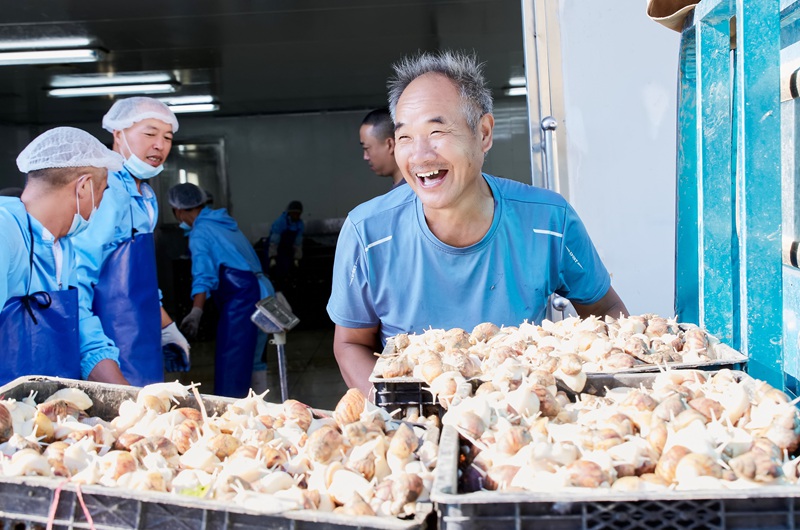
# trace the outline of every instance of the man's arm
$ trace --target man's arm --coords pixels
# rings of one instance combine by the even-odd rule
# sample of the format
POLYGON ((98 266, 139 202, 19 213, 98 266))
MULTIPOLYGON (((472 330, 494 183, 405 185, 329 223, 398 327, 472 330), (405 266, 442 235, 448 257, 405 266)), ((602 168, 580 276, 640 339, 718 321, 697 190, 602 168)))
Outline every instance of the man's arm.
POLYGON ((105 359, 98 362, 91 371, 88 376, 87 380, 92 381, 125 385, 130 385, 121 372, 118 363, 111 359, 105 359))
POLYGON ((375 350, 378 343, 378 327, 364 328, 348 328, 336 324, 333 347, 334 353, 344 380, 349 388, 358 388, 366 397, 371 394, 373 386, 368 380, 376 363, 375 350))
POLYGON ((619 295, 615 292, 614 288, 610 286, 608 290, 604 296, 596 302, 591 304, 585 305, 572 302, 579 316, 584 319, 592 315, 600 317, 607 315, 616 318, 623 316, 629 316, 629 313, 619 295))

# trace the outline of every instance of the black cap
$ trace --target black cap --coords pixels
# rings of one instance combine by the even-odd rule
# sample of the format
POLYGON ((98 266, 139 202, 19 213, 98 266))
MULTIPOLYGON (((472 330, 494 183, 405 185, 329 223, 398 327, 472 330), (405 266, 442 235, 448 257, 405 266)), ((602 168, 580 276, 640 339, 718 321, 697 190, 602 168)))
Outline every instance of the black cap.
POLYGON ((303 210, 303 206, 301 202, 296 200, 292 200, 289 204, 286 209, 287 212, 295 211, 300 212, 304 211, 303 210))

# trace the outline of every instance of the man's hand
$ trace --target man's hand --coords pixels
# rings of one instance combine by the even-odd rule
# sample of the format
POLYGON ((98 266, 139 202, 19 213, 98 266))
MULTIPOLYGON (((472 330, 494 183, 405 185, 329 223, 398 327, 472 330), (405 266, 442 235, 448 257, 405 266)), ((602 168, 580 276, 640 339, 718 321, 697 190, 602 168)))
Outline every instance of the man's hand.
POLYGON ((299 261, 300 260, 296 259, 294 261, 294 267, 297 268, 299 267, 299 261))
POLYGON ((201 308, 194 306, 186 317, 182 320, 180 328, 183 333, 190 338, 195 338, 199 329, 199 325, 203 312, 201 308))
POLYGON ((269 261, 269 267, 271 268, 276 266, 276 259, 275 257, 271 257, 269 261))

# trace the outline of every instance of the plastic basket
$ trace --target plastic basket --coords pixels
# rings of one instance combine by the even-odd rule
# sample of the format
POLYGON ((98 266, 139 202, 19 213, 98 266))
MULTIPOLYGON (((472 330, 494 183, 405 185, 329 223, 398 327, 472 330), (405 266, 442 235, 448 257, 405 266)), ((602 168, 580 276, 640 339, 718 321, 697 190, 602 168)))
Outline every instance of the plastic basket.
POLYGON ((800 528, 800 488, 771 486, 741 490, 711 490, 621 493, 607 489, 587 490, 581 493, 567 492, 540 493, 494 492, 457 493, 457 465, 459 454, 459 435, 453 427, 444 426, 432 496, 438 512, 440 530, 517 529, 548 530, 684 530, 777 529, 794 530, 800 528))
MULTIPOLYGON (((218 529, 240 530, 259 529, 290 530, 366 529, 409 530, 427 528, 426 519, 432 512, 432 504, 418 504, 419 511, 413 520, 403 520, 384 517, 352 516, 303 510, 284 512, 280 514, 266 514, 221 501, 200 499, 168 493, 135 491, 94 486, 82 486, 80 491, 96 530, 149 529, 167 530, 180 529, 213 530, 218 529)), ((36 477, 17 478, 0 476, 0 528, 45 528, 59 488, 57 507, 53 523, 55 529, 86 529, 90 527, 79 501, 75 485, 59 479, 36 477)), ((76 387, 87 393, 94 403, 87 413, 109 420, 118 414, 119 404, 126 399, 135 399, 139 388, 63 379, 32 376, 18 379, 0 388, 0 398, 21 399, 36 391, 37 403, 63 387, 76 387)), ((202 400, 209 414, 222 413, 234 399, 203 395, 202 400)), ((197 400, 191 395, 177 405, 197 408, 197 400)))

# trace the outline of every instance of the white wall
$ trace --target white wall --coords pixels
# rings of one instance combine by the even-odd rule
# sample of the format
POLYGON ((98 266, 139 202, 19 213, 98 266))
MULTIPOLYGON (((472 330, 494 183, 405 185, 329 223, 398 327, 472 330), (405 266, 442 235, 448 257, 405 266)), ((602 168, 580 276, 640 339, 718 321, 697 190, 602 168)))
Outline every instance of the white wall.
POLYGON ((599 2, 584 0, 561 0, 560 24, 562 43, 566 112, 563 123, 566 128, 570 200, 582 218, 612 276, 613 285, 632 313, 654 312, 663 315, 674 315, 674 261, 676 110, 679 34, 652 22, 645 14, 645 2, 599 2))

